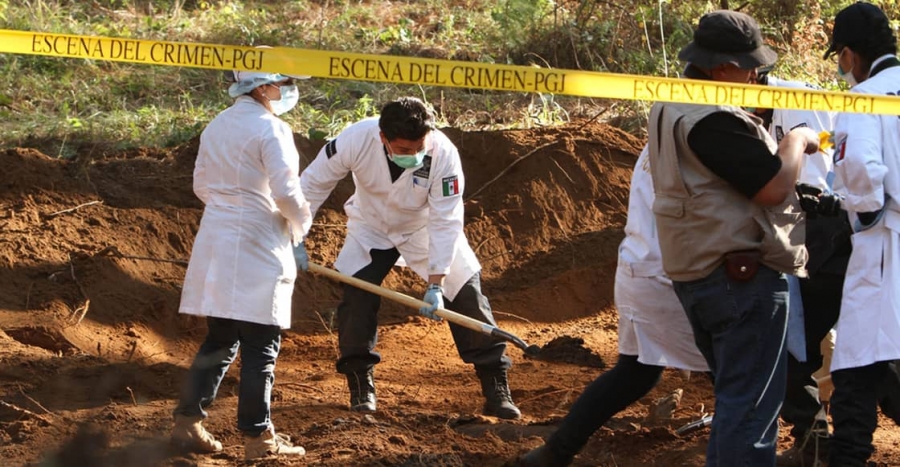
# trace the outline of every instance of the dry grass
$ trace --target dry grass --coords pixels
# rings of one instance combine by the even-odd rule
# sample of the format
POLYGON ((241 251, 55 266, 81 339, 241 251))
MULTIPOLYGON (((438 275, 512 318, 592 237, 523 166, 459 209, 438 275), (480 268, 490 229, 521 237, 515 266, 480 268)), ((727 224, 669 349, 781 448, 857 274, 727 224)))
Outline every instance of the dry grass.
MULTIPOLYGON (((374 0, 226 1, 172 0, 108 0, 90 3, 62 0, 0 1, 0 28, 51 32, 250 45, 266 44, 383 54, 397 54, 503 63, 523 64, 652 75, 676 75, 681 65, 673 58, 691 36, 691 28, 712 3, 602 0, 464 0, 378 1, 374 0)), ((213 116, 230 103, 220 72, 34 56, 0 55, 0 146, 28 145, 46 147, 48 153, 70 158, 83 146, 99 143, 120 147, 176 145, 195 136, 213 116)), ((314 79, 302 85, 301 106, 285 116, 296 132, 322 137, 332 136, 351 122, 376 113, 381 104, 402 95, 416 95, 433 104, 443 125, 464 129, 526 128, 597 116, 640 136, 646 123, 647 103, 558 96, 334 80, 314 79)), ((782 54, 775 75, 808 80, 830 87, 837 86, 830 64, 818 59, 827 39, 822 18, 847 1, 796 1, 788 2, 748 2, 746 10, 759 15, 772 45, 782 54), (791 11, 792 18, 777 17, 791 11), (781 4, 794 4, 792 11, 781 4)))

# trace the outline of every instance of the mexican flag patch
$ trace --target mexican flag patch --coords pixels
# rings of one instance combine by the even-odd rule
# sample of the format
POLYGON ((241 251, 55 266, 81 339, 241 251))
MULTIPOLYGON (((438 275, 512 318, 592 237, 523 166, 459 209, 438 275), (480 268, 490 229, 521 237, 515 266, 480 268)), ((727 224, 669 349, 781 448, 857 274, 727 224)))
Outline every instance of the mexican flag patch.
POLYGON ((837 164, 844 160, 845 155, 846 145, 846 138, 845 138, 838 143, 837 144, 837 148, 833 155, 833 164, 837 164))
POLYGON ((458 177, 456 175, 448 177, 444 177, 442 180, 443 196, 453 196, 459 194, 459 184, 458 177))

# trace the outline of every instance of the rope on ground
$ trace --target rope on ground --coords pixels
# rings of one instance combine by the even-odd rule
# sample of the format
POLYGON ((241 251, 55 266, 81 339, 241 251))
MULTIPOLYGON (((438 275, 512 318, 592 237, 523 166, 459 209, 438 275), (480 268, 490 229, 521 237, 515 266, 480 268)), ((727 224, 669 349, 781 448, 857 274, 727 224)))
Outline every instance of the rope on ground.
POLYGON ((312 385, 294 382, 280 382, 278 386, 287 387, 294 387, 313 390, 325 395, 325 391, 317 387, 312 385))
POLYGON ((517 405, 521 406, 527 403, 547 396, 565 392, 570 393, 575 391, 575 388, 565 388, 551 391, 547 392, 528 398, 519 401, 517 405))
POLYGON ((53 412, 50 411, 37 401, 25 393, 20 383, 18 387, 20 392, 27 400, 28 400, 36 406, 45 412, 46 414, 53 415, 53 412))
POLYGON ((467 201, 474 198, 485 189, 503 176, 513 168, 518 163, 545 148, 559 143, 559 140, 541 145, 516 159, 496 176, 483 185, 471 195, 464 200, 467 201))
POLYGON ((104 202, 101 200, 96 200, 98 201, 93 201, 86 203, 81 204, 72 208, 59 211, 51 213, 45 215, 45 218, 49 219, 57 216, 63 214, 73 212, 81 208, 89 206, 98 204, 102 204, 104 202))
POLYGON ((499 315, 506 316, 518 319, 525 322, 529 324, 533 323, 529 320, 525 318, 511 313, 498 311, 494 310, 493 313, 495 315, 499 315))
POLYGON ((107 246, 93 255, 95 256, 108 256, 125 259, 140 260, 146 261, 161 262, 181 265, 186 266, 188 265, 188 261, 182 260, 177 260, 160 258, 130 255, 126 255, 120 252, 116 246, 107 246))
POLYGON ((90 299, 75 274, 73 258, 71 252, 69 264, 71 277, 77 286, 84 300, 84 304, 73 311, 72 317, 76 319, 74 325, 79 325, 86 315, 90 305, 90 299))
POLYGON ((41 415, 26 409, 22 408, 10 403, 0 400, 0 407, 3 407, 25 416, 41 421, 49 425, 53 425, 53 422, 47 418, 41 415))

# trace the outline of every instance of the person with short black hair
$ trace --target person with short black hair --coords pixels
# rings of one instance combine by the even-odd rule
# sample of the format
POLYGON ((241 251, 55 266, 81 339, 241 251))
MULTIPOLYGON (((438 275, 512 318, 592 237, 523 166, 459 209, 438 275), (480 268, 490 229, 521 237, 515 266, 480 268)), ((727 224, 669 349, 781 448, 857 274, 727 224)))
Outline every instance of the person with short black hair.
MULTIPOLYGON (((864 466, 874 450, 871 437, 878 424, 877 410, 880 403, 885 414, 900 425, 900 409, 895 402, 898 398, 885 396, 886 391, 898 395, 895 360, 900 358, 900 192, 900 122, 896 115, 846 113, 837 115, 834 134, 835 146, 834 159, 837 191, 842 197, 841 206, 847 210, 853 230, 852 238, 853 248, 849 261, 844 286, 831 369, 834 391, 831 398, 831 410, 834 432, 830 445, 829 466, 864 466)), ((836 57, 837 74, 849 84, 853 93, 892 95, 900 94, 900 61, 896 56, 896 39, 889 20, 882 10, 870 3, 858 2, 841 10, 835 17, 831 43, 823 58, 836 57)))
MULTIPOLYGON (((420 99, 405 97, 386 104, 378 117, 365 119, 348 127, 326 144, 301 176, 301 186, 315 213, 341 179, 351 173, 357 190, 344 205, 348 218, 345 243, 335 263, 337 270, 379 286, 401 256, 409 268, 429 283, 423 300, 431 305, 420 310, 425 317, 440 320, 433 312, 439 308, 446 308, 482 322, 495 324, 489 303, 481 290, 481 267, 465 236, 463 194, 465 180, 457 147, 435 126, 431 110, 420 99)), ((377 315, 380 304, 379 296, 345 284, 343 299, 337 310, 340 357, 337 363, 338 372, 346 375, 350 391, 350 409, 359 412, 376 412, 374 367, 382 358, 374 349, 377 342, 377 315)), ((450 328, 461 359, 474 366, 485 398, 484 413, 506 419, 515 419, 521 416, 510 395, 507 372, 512 362, 505 354, 506 343, 451 323, 450 328)))

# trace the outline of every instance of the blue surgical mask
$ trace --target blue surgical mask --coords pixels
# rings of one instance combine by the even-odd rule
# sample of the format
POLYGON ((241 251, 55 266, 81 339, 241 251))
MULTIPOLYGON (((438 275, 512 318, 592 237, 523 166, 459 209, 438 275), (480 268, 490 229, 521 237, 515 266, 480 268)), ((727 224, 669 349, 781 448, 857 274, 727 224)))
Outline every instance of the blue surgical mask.
POLYGON ((270 100, 269 102, 273 112, 276 115, 281 115, 289 111, 295 107, 299 100, 299 92, 296 85, 284 85, 279 86, 281 97, 279 100, 270 100))
POLYGON ((424 149, 412 155, 400 155, 391 153, 390 158, 395 164, 402 168, 407 169, 416 168, 422 166, 424 157, 428 151, 424 149))

